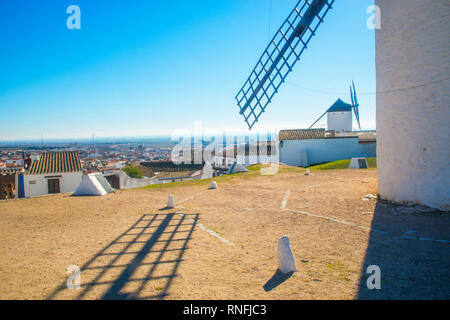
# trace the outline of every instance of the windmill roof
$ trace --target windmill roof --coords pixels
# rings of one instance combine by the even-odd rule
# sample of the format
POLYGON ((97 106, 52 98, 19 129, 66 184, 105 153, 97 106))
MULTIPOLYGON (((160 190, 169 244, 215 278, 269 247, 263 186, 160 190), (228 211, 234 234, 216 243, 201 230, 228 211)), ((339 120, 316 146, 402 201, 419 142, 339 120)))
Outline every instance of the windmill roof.
POLYGON ((328 110, 327 112, 341 112, 352 111, 352 105, 346 103, 340 99, 338 99, 328 110))

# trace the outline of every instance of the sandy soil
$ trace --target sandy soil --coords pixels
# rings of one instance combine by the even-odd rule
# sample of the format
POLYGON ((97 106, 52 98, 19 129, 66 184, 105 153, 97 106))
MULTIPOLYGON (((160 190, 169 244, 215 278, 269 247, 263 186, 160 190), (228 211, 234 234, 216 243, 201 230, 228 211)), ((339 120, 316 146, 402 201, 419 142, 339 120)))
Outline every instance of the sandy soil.
MULTIPOLYGON (((377 210, 388 217, 395 213, 389 206, 374 199, 363 201, 365 194, 377 194, 377 181, 376 170, 341 170, 313 172, 312 176, 304 176, 301 170, 287 170, 274 176, 262 176, 252 173, 240 175, 219 183, 218 190, 208 190, 208 184, 187 186, 179 185, 174 188, 125 190, 102 197, 72 197, 66 194, 39 198, 0 202, 0 299, 340 299, 371 298, 370 293, 361 297, 361 287, 365 282, 365 266, 374 242, 408 243, 409 248, 422 241, 401 238, 402 226, 394 233, 389 230, 387 221, 373 227, 377 210), (277 239, 284 235, 289 236, 299 272, 286 276, 277 274, 277 239), (81 288, 70 290, 66 288, 67 269, 71 264, 81 267, 81 288), (161 210, 167 202, 168 193, 174 195, 178 207, 173 210, 161 210)), ((426 258, 432 258, 445 268, 449 266, 448 256, 450 244, 435 240, 448 240, 449 215, 431 214, 419 216, 418 229, 423 219, 441 227, 430 227, 429 237, 436 236, 429 242, 426 258)), ((444 271, 441 280, 445 283, 438 291, 438 297, 448 298, 450 282, 444 271)), ((436 270, 424 270, 424 277, 431 272, 436 270)), ((376 245, 377 254, 383 249, 376 245)), ((414 281, 405 286, 414 286, 414 281)))

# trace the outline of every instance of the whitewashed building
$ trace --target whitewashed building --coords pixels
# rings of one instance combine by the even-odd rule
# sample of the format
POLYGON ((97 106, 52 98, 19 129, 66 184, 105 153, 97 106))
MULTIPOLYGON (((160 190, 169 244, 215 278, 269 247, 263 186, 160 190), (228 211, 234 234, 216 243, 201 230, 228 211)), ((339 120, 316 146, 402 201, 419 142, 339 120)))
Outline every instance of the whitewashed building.
POLYGON ((75 151, 71 151, 67 152, 50 152, 42 153, 38 159, 33 161, 30 168, 23 176, 23 181, 24 197, 33 197, 51 194, 74 192, 82 180, 83 175, 83 171, 78 153, 75 151))
POLYGON ((295 129, 293 130, 280 130, 279 137, 279 152, 280 162, 287 165, 306 167, 317 164, 346 159, 357 158, 367 158, 376 157, 376 132, 343 132, 327 131, 324 129, 295 129))

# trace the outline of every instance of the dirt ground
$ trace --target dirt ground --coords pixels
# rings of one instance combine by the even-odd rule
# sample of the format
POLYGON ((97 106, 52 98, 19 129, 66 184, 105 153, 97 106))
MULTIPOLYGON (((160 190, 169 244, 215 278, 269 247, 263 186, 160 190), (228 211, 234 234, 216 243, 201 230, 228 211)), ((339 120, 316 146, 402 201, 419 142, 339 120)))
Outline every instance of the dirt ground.
POLYGON ((67 194, 20 200, 0 201, 0 299, 309 299, 450 298, 449 213, 401 211, 404 209, 371 199, 362 200, 365 195, 377 193, 377 170, 347 170, 317 171, 306 177, 300 169, 286 169, 273 176, 262 176, 254 172, 239 175, 227 180, 218 180, 218 189, 209 191, 208 184, 188 185, 180 184, 172 188, 123 190, 103 197, 72 197, 67 194), (277 274, 277 241, 284 234, 289 238, 299 272, 288 275, 277 274), (366 290, 367 263, 376 264, 381 264, 381 290, 366 290), (71 264, 81 267, 81 288, 69 290, 66 285, 69 275, 66 271, 71 264), (169 193, 175 197, 176 209, 161 210, 166 204, 169 193), (400 264, 398 258, 410 251, 422 253, 408 255, 400 264), (396 269, 386 275, 387 270, 397 260, 396 269), (414 221, 414 226, 407 225, 407 221, 414 221), (428 281, 433 275, 437 281, 428 281))

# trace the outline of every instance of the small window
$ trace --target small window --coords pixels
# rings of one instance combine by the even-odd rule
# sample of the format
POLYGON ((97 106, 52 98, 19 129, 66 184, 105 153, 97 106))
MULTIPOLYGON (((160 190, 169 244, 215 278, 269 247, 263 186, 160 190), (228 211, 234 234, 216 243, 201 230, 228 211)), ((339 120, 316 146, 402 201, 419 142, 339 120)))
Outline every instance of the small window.
POLYGON ((29 183, 31 185, 35 185, 36 184, 36 180, 30 180, 29 183))
POLYGON ((48 193, 51 194, 60 193, 60 184, 59 179, 48 179, 48 193))

